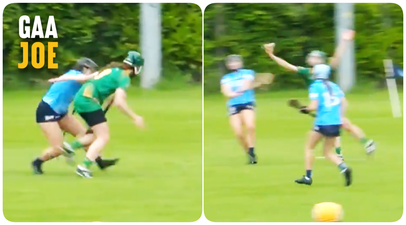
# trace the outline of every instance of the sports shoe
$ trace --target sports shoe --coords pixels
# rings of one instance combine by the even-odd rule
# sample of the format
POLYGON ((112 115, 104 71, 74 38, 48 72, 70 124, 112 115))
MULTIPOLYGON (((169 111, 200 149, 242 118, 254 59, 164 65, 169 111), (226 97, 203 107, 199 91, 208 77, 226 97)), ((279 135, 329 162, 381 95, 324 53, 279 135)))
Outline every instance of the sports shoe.
POLYGON ((347 168, 343 171, 341 172, 344 174, 345 180, 345 186, 350 186, 352 182, 352 170, 349 168, 347 168))
POLYGON ((113 159, 103 159, 100 163, 96 162, 98 167, 102 170, 104 170, 109 167, 114 165, 120 160, 117 158, 113 159))
POLYGON ((376 149, 376 147, 375 142, 371 139, 366 142, 364 147, 368 155, 372 154, 376 149))
POLYGON ((31 164, 31 165, 33 169, 33 173, 36 174, 43 174, 43 172, 40 164, 36 162, 38 161, 34 160, 31 164))
POLYGON ((305 176, 301 177, 303 178, 297 179, 294 181, 299 184, 311 185, 312 183, 312 178, 309 178, 305 176))
POLYGON ((76 174, 77 174, 82 177, 87 178, 93 178, 92 175, 91 171, 88 169, 82 166, 78 165, 76 170, 76 174))
POLYGON ((254 153, 254 155, 248 155, 248 160, 249 158, 248 163, 249 164, 257 164, 257 157, 254 153))
POLYGON ((63 152, 65 157, 66 156, 73 156, 75 154, 75 150, 73 149, 69 143, 65 142, 63 142, 63 145, 61 149, 63 152))

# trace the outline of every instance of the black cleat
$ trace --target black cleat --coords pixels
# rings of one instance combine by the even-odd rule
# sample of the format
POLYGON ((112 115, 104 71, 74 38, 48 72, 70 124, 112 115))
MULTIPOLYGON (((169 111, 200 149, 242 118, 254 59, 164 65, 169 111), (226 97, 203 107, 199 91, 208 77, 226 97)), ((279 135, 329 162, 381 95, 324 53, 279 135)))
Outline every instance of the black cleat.
POLYGON ((120 159, 117 158, 113 159, 104 159, 99 162, 97 162, 98 167, 102 170, 103 170, 116 164, 119 160, 120 159))
POLYGON ((299 184, 311 185, 312 183, 312 179, 305 176, 301 177, 303 178, 297 179, 294 181, 299 184))
POLYGON ((249 159, 248 164, 257 164, 257 157, 254 153, 254 155, 249 155, 249 159))
POLYGON ((345 181, 345 186, 350 186, 352 182, 352 170, 349 168, 347 168, 343 173, 345 177, 346 183, 345 181))
POLYGON ((41 166, 43 165, 36 160, 35 160, 31 163, 33 170, 34 174, 43 174, 43 173, 41 166))

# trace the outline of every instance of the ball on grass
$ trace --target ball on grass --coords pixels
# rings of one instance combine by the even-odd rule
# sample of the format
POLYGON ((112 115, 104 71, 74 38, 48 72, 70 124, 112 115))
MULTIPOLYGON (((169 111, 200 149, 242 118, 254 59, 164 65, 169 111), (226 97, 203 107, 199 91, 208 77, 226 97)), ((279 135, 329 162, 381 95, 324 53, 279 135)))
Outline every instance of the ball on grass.
POLYGON ((342 221, 344 212, 342 206, 339 204, 332 202, 322 202, 324 203, 319 203, 313 206, 312 213, 312 217, 314 222, 338 222, 342 221))

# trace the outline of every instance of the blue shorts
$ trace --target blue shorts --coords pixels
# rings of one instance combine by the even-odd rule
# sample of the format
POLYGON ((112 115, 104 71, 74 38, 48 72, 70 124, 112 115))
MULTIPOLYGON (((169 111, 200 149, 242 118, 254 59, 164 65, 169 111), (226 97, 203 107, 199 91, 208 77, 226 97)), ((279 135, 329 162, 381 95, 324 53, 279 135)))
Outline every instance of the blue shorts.
POLYGON ((254 102, 250 102, 248 103, 242 104, 232 105, 228 107, 228 112, 230 116, 233 115, 237 114, 244 110, 254 110, 255 108, 255 104, 254 102))
POLYGON ((340 135, 340 131, 341 125, 314 125, 313 130, 321 134, 326 137, 339 137, 340 135))
POLYGON ((66 114, 60 114, 54 111, 49 105, 49 104, 43 101, 41 101, 38 106, 36 110, 36 121, 37 123, 52 122, 60 121, 66 114))

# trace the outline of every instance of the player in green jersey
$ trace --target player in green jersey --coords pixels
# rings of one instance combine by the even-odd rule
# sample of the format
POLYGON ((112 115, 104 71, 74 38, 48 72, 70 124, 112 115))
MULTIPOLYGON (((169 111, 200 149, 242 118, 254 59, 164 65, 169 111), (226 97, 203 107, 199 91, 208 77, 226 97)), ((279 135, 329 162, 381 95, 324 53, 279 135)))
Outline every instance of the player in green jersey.
POLYGON ((95 74, 91 78, 82 76, 67 76, 54 79, 50 82, 66 81, 65 80, 87 81, 81 88, 75 97, 73 102, 75 111, 81 116, 94 133, 89 134, 73 142, 69 145, 64 146, 64 149, 69 152, 73 152, 77 149, 90 144, 86 157, 82 165, 77 166, 76 172, 79 176, 87 178, 92 178, 92 174, 90 170, 91 165, 95 162, 96 158, 101 154, 102 150, 109 140, 110 136, 106 118, 101 106, 105 100, 114 94, 114 105, 118 107, 121 111, 129 116, 134 122, 136 126, 142 128, 144 124, 143 118, 132 111, 126 101, 126 90, 130 85, 130 78, 141 72, 144 60, 138 52, 130 51, 126 59, 121 63, 112 68, 107 68, 95 74))
MULTIPOLYGON (((297 73, 305 82, 308 87, 314 81, 312 73, 312 68, 316 65, 322 64, 326 64, 326 53, 319 51, 312 51, 308 56, 306 60, 307 64, 312 67, 310 68, 301 67, 293 65, 278 57, 274 55, 273 51, 275 44, 271 43, 264 46, 267 53, 271 59, 275 61, 278 65, 283 67, 289 71, 297 73)), ((349 132, 364 145, 365 150, 369 154, 375 151, 376 147, 374 141, 366 137, 365 133, 358 126, 354 124, 347 118, 343 118, 343 123, 342 127, 349 132)), ((353 39, 355 33, 351 30, 343 32, 342 38, 337 48, 335 53, 328 63, 332 68, 337 68, 340 59, 342 55, 346 48, 348 41, 353 39)), ((335 145, 337 154, 342 157, 340 138, 338 137, 335 145)))

